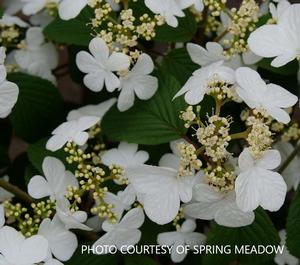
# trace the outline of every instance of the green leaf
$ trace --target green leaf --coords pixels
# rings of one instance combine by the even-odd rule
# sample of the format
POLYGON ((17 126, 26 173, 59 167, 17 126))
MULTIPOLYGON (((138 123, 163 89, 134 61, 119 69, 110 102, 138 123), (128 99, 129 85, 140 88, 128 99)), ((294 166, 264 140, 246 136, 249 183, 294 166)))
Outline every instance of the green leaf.
POLYGON ((139 256, 135 255, 128 255, 124 257, 125 261, 125 265, 155 265, 159 265, 159 263, 147 256, 143 255, 139 256))
POLYGON ((70 20, 64 20, 57 18, 52 22, 44 29, 44 33, 47 38, 52 41, 60 43, 80 45, 87 46, 92 38, 91 30, 88 24, 92 16, 91 8, 87 7, 75 18, 70 20))
POLYGON ((62 161, 63 162, 65 162, 66 154, 62 149, 58 151, 54 152, 52 152, 46 149, 46 144, 48 140, 48 138, 44 138, 30 145, 27 151, 28 158, 31 163, 40 174, 43 174, 42 168, 42 164, 45 157, 50 156, 55 157, 62 161))
POLYGON ((299 258, 300 258, 300 188, 298 188, 294 198, 290 206, 290 207, 287 219, 287 230, 286 228, 287 233, 287 237, 286 241, 289 252, 293 255, 299 258))
POLYGON ((179 18, 178 19, 179 25, 175 28, 165 24, 163 26, 157 27, 156 34, 154 40, 164 42, 186 42, 191 40, 196 33, 197 31, 197 23, 194 16, 193 15, 190 11, 186 10, 185 13, 185 17, 179 18))
POLYGON ((186 48, 179 48, 181 49, 176 49, 171 51, 168 55, 164 57, 162 64, 162 70, 172 75, 177 78, 181 85, 184 85, 188 79, 192 76, 192 73, 196 70, 200 68, 200 66, 192 62, 186 48))
POLYGON ((299 67, 297 60, 295 60, 281 67, 273 67, 272 68, 271 63, 273 59, 265 58, 258 63, 258 67, 266 70, 273 73, 282 75, 287 76, 296 75, 298 71, 299 67))
POLYGON ((125 112, 119 112, 116 107, 110 110, 104 118, 102 125, 103 129, 107 136, 114 140, 131 142, 150 145, 166 143, 179 138, 186 132, 183 121, 179 119, 179 113, 187 107, 183 97, 178 98, 172 101, 173 97, 180 88, 180 86, 176 79, 169 75, 165 75, 164 78, 159 78, 159 88, 155 96, 148 101, 142 101, 136 102, 134 107, 125 112))
POLYGON ((207 245, 223 247, 222 246, 230 245, 231 254, 207 254, 203 256, 203 264, 211 265, 212 264, 229 264, 234 261, 241 263, 258 264, 273 260, 275 253, 269 255, 265 253, 261 254, 240 254, 235 251, 236 246, 239 248, 246 245, 254 246, 263 245, 263 246, 270 245, 278 246, 280 242, 278 234, 271 220, 264 210, 259 208, 255 212, 255 221, 249 226, 237 228, 231 228, 215 225, 208 234, 207 245))
POLYGON ((15 73, 8 76, 8 80, 17 84, 19 88, 19 95, 18 100, 10 116, 13 127, 17 135, 28 142, 33 142, 47 135, 60 123, 64 116, 63 109, 63 101, 55 86, 50 82, 41 78, 19 73, 15 73))
POLYGON ((81 254, 81 247, 78 248, 78 249, 70 260, 64 263, 66 265, 116 265, 118 264, 120 260, 120 256, 116 254, 117 255, 97 255, 89 254, 85 252, 81 254))

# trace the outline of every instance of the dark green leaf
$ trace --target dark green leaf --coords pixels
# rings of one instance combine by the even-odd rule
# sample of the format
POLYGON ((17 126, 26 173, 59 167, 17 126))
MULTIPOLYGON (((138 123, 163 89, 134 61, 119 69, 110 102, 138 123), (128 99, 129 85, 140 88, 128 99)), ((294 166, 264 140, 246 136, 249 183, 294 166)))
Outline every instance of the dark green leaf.
POLYGON ((299 258, 300 258, 300 189, 299 187, 292 202, 289 211, 287 221, 287 246, 290 253, 295 256, 299 258))
POLYGON ((193 72, 199 68, 200 68, 200 66, 192 62, 186 48, 179 48, 181 49, 176 49, 171 51, 168 55, 164 57, 162 64, 162 70, 172 75, 177 78, 177 80, 182 84, 180 85, 184 85, 186 81, 190 78, 193 72))
POLYGON ((35 141, 48 134, 60 123, 64 116, 63 109, 63 101, 55 86, 49 81, 36 77, 25 74, 15 73, 8 76, 9 81, 16 83, 19 87, 19 95, 18 100, 10 116, 11 121, 16 134, 26 141, 31 142, 35 141))
POLYGON ((197 23, 192 13, 187 10, 186 12, 185 10, 185 17, 179 18, 178 19, 179 25, 175 28, 170 26, 166 24, 160 27, 157 27, 155 40, 157 41, 166 42, 186 42, 191 40, 196 33, 197 29, 197 23))
POLYGON ((44 29, 44 33, 47 38, 52 41, 60 43, 80 45, 87 46, 92 38, 91 34, 91 30, 88 24, 92 15, 92 13, 89 7, 87 7, 75 18, 67 21, 57 18, 52 22, 44 29))
POLYGON ((42 168, 42 164, 45 157, 50 156, 55 157, 59 159, 63 162, 65 161, 66 155, 66 154, 62 149, 58 151, 54 152, 48 151, 46 148, 46 144, 48 139, 42 139, 30 145, 27 151, 28 158, 31 163, 40 174, 43 174, 42 168))
POLYGON ((278 68, 274 67, 271 66, 271 61, 274 59, 270 59, 267 58, 263 59, 258 63, 258 67, 269 71, 273 73, 282 75, 287 76, 293 75, 297 74, 299 67, 299 65, 297 61, 295 60, 291 62, 284 66, 278 68))
POLYGON ((183 97, 178 98, 172 102, 173 97, 180 88, 180 86, 176 79, 169 75, 165 75, 164 78, 160 78, 158 91, 153 98, 148 101, 142 101, 136 102, 134 107, 125 112, 121 113, 115 108, 111 109, 104 119, 102 125, 107 136, 114 140, 132 142, 142 144, 158 144, 165 143, 180 138, 181 135, 185 134, 186 130, 183 123, 179 118, 180 111, 186 109, 186 104, 183 97))
POLYGON ((230 245, 231 254, 207 254, 203 256, 203 264, 211 265, 212 264, 224 265, 230 264, 230 262, 236 261, 239 263, 259 264, 265 262, 273 260, 275 253, 270 255, 265 253, 261 254, 240 254, 235 251, 236 246, 239 248, 247 245, 256 247, 259 245, 267 246, 266 245, 278 246, 280 242, 278 234, 271 220, 264 210, 258 209, 255 213, 256 217, 254 222, 249 226, 237 228, 231 228, 215 225, 208 234, 207 245, 222 247, 223 246, 230 245))
POLYGON ((125 257, 125 265, 160 265, 156 261, 147 256, 143 255, 139 256, 134 255, 128 255, 126 256, 125 257))

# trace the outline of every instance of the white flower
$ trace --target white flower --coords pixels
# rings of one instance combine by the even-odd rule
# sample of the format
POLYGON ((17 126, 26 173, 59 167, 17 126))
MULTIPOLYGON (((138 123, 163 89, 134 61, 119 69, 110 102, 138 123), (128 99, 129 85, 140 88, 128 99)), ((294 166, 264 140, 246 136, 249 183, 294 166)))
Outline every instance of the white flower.
POLYGON ((78 16, 79 14, 84 8, 88 3, 89 0, 75 0, 77 1, 71 0, 61 0, 60 4, 59 5, 59 15, 62 19, 67 20, 69 20, 78 16))
POLYGON ((66 261, 70 259, 74 253, 78 245, 77 238, 75 234, 67 230, 58 218, 55 216, 52 221, 48 218, 43 220, 39 227, 38 234, 42 236, 47 239, 51 253, 58 259, 62 261, 66 261))
POLYGON ((141 237, 141 232, 139 229, 144 222, 145 217, 142 208, 134 208, 127 213, 122 219, 119 223, 115 224, 104 223, 102 229, 107 232, 107 233, 100 238, 94 243, 93 247, 96 249, 97 246, 106 246, 104 245, 112 246, 116 246, 119 251, 121 247, 125 245, 129 246, 134 245, 138 243, 141 237))
POLYGON ((176 170, 172 168, 164 167, 158 167, 146 165, 137 166, 129 167, 126 171, 126 175, 136 191, 142 194, 141 199, 138 198, 143 205, 147 216, 153 221, 159 224, 165 224, 170 222, 175 218, 178 213, 180 205, 180 201, 187 203, 192 199, 192 190, 195 180, 195 176, 178 176, 178 169, 176 170))
MULTIPOLYGON (((198 1, 192 0, 166 0, 162 1, 152 0, 145 0, 145 4, 153 13, 158 14, 159 14, 165 18, 167 24, 173 27, 177 27, 178 26, 178 22, 177 17, 184 17, 185 15, 183 11, 181 10, 185 9, 190 6, 197 2, 198 1)), ((201 4, 197 4, 197 6, 199 9, 201 4)))
POLYGON ((31 178, 28 187, 28 191, 29 195, 36 199, 40 199, 49 196, 51 200, 56 200, 61 197, 66 195, 68 186, 73 186, 78 187, 78 182, 74 175, 70 172, 65 170, 65 167, 61 161, 53 157, 46 157, 44 160, 42 165, 45 178, 41 176, 35 176, 31 178))
POLYGON ((207 92, 209 83, 216 79, 224 81, 229 84, 234 84, 235 82, 234 70, 230 68, 223 65, 223 61, 218 61, 220 62, 213 63, 209 65, 196 70, 183 87, 179 91, 174 97, 175 98, 184 94, 185 94, 185 100, 188 104, 192 105, 196 105, 202 101, 204 96, 207 92))
POLYGON ((65 122, 58 127, 52 132, 53 136, 49 139, 46 145, 47 150, 56 151, 63 147, 66 143, 72 141, 77 144, 81 146, 85 144, 88 139, 89 135, 85 130, 89 129, 99 122, 99 118, 92 116, 84 116, 76 120, 73 120, 65 122))
POLYGON ((6 26, 11 26, 16 25, 20 27, 25 28, 29 26, 29 25, 18 17, 16 16, 12 16, 8 14, 5 13, 0 20, 0 25, 2 24, 6 26))
POLYGON ((5 215, 4 208, 3 204, 0 204, 0 230, 2 228, 5 223, 5 215))
POLYGON ((21 0, 22 4, 23 2, 23 6, 22 10, 24 14, 28 16, 36 14, 44 9, 49 2, 53 3, 54 4, 58 4, 60 0, 50 0, 52 1, 46 0, 21 0))
POLYGON ((86 222, 87 218, 87 213, 83 211, 77 211, 75 212, 70 210, 70 203, 67 199, 63 198, 62 198, 56 202, 56 212, 57 216, 64 225, 67 230, 72 229, 88 230, 86 231, 92 230, 92 229, 84 224, 82 223, 86 222))
MULTIPOLYGON (((287 185, 287 187, 288 191, 292 189, 297 190, 300 180, 300 159, 297 155, 289 164, 286 169, 282 172, 282 175, 287 185)), ((277 143, 274 147, 280 152, 282 159, 283 163, 294 150, 294 148, 290 143, 281 141, 277 143)))
MULTIPOLYGON (((0 187, 0 203, 11 199, 14 197, 14 194, 11 193, 0 187)), ((8 182, 9 181, 9 177, 8 176, 4 176, 2 179, 8 182)))
POLYGON ((280 12, 277 16, 277 24, 273 25, 264 25, 255 30, 249 37, 248 42, 250 49, 256 54, 263 57, 269 58, 276 57, 272 62, 271 65, 275 67, 279 67, 284 65, 300 56, 300 40, 299 35, 300 19, 299 21, 300 13, 300 4, 294 4, 283 7, 284 12, 280 12))
POLYGON ((82 117, 87 116, 91 116, 98 117, 100 120, 100 124, 104 116, 107 112, 115 103, 117 101, 116 98, 112 98, 97 105, 89 105, 79 108, 80 109, 70 111, 67 117, 67 121, 76 120, 77 120, 82 117))
POLYGON ((158 78, 148 75, 153 71, 154 67, 153 61, 149 55, 145 54, 141 54, 133 68, 124 76, 123 75, 120 79, 121 84, 119 90, 121 90, 118 100, 118 109, 121 111, 125 111, 132 107, 134 103, 135 93, 139 99, 143 100, 147 100, 151 98, 156 92, 158 88, 158 78))
POLYGON ((283 205, 287 191, 287 187, 282 177, 279 173, 272 171, 280 165, 281 160, 280 153, 276 150, 266 150, 262 157, 255 160, 252 156, 248 148, 246 148, 240 155, 238 160, 240 172, 235 182, 236 202, 240 209, 246 212, 254 210, 259 206, 270 211, 276 211, 283 205))
POLYGON ((193 232, 196 228, 196 222, 193 220, 189 219, 185 221, 184 222, 178 230, 174 232, 171 232, 159 233, 157 241, 159 245, 163 245, 172 246, 171 258, 173 262, 174 262, 178 263, 183 261, 187 254, 187 253, 183 252, 183 253, 179 252, 177 248, 179 246, 188 246, 191 248, 204 244, 206 237, 203 233, 193 232))
POLYGON ((233 191, 226 193, 217 192, 210 186, 204 182, 202 177, 202 183, 198 184, 194 187, 193 194, 193 202, 184 206, 184 213, 188 216, 199 219, 206 220, 214 220, 220 225, 230 227, 238 227, 250 225, 254 221, 255 217, 254 213, 252 211, 244 212, 237 207, 236 201, 235 192, 233 191))
POLYGON ((279 233, 280 238, 281 240, 280 245, 283 246, 284 246, 284 250, 282 254, 281 253, 277 253, 274 260, 276 264, 281 265, 297 265, 299 264, 299 260, 297 258, 290 254, 286 246, 286 232, 285 230, 281 230, 279 233))
POLYGON ((0 229, 0 264, 9 265, 32 265, 43 261, 47 258, 48 250, 48 244, 47 240, 43 237, 39 235, 32 236, 26 239, 22 234, 11 227, 6 226, 0 229))
POLYGON ((30 74, 35 75, 48 80, 54 83, 56 82, 55 77, 52 73, 52 71, 58 64, 58 55, 57 51, 55 47, 52 43, 46 43, 44 36, 42 31, 43 29, 39 27, 33 27, 28 29, 26 33, 25 44, 25 48, 15 52, 15 59, 17 63, 21 70, 30 74))
POLYGON ((129 57, 122 53, 118 52, 114 52, 110 55, 109 49, 105 41, 100 38, 94 38, 89 45, 89 49, 91 54, 85 51, 78 52, 76 59, 76 63, 79 69, 83 72, 87 74, 84 78, 84 84, 90 89, 95 92, 98 92, 102 90, 105 83, 106 88, 109 92, 113 92, 117 88, 120 86, 120 81, 113 71, 120 71, 129 69, 130 62, 129 57))
POLYGON ((245 67, 242 67, 236 70, 236 80, 238 84, 236 91, 249 107, 253 109, 256 108, 265 110, 267 114, 271 116, 278 121, 286 124, 290 121, 290 117, 286 111, 282 108, 287 108, 293 106, 299 99, 294 95, 280 86, 273 84, 266 84, 257 72, 249 68, 245 67))
POLYGON ((4 118, 8 116, 17 101, 19 90, 18 86, 15 84, 6 80, 7 72, 6 74, 6 69, 4 65, 4 61, 6 56, 5 53, 5 49, 4 47, 0 47, 0 118, 4 118))

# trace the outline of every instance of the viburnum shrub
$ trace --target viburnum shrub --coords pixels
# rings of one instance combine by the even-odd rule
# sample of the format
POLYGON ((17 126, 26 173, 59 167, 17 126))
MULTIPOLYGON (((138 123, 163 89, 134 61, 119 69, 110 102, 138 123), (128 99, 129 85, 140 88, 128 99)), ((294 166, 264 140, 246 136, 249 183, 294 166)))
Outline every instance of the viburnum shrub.
POLYGON ((300 139, 299 114, 300 4, 290 3, 286 0, 268 1, 182 0, 5 0, 0 9, 0 255, 0 264, 6 265, 113 264, 137 265, 144 264, 162 265, 176 263, 189 264, 297 264, 300 256, 300 191, 297 191, 300 179, 300 139), (280 254, 274 251, 258 253, 257 246, 285 246, 280 254), (216 246, 231 246, 232 252, 219 254, 211 250, 216 246), (233 251, 246 245, 251 247, 249 251, 233 251), (94 253, 84 253, 87 248, 94 253))

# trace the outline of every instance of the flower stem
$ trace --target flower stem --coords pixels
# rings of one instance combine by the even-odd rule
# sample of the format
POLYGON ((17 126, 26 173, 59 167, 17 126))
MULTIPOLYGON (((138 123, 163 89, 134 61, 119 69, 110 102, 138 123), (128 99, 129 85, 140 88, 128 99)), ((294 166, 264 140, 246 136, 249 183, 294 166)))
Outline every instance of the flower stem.
POLYGON ((231 139, 231 140, 240 139, 246 139, 248 135, 251 130, 251 127, 248 128, 248 129, 242 132, 238 133, 237 133, 230 135, 231 139))
POLYGON ((288 166, 296 156, 300 150, 300 143, 298 143, 298 144, 293 151, 284 162, 280 167, 278 171, 278 173, 280 173, 281 174, 288 166))
POLYGON ((34 202, 34 199, 30 197, 27 193, 23 191, 19 188, 17 186, 13 185, 12 184, 8 182, 3 179, 0 179, 0 187, 1 187, 7 191, 13 194, 20 199, 30 204, 34 202))

